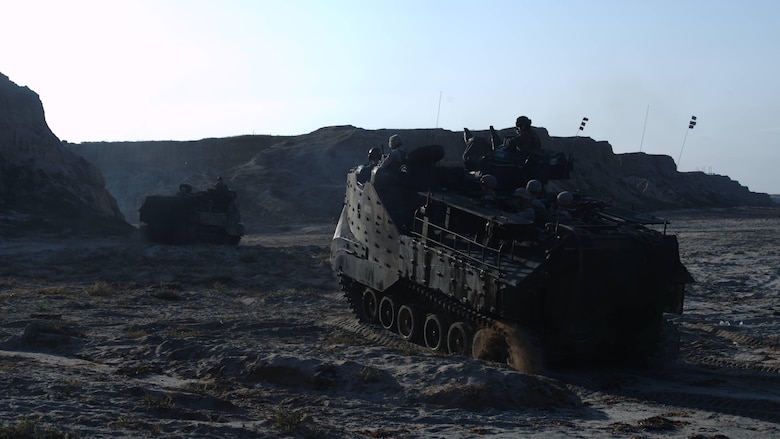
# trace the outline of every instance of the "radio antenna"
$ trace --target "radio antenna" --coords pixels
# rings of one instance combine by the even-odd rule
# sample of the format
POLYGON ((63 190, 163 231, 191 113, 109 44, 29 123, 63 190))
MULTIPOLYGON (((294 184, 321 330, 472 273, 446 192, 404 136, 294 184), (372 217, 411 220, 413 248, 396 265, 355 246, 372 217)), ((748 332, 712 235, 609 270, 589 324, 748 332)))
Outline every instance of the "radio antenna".
POLYGON ((437 112, 436 123, 436 128, 440 127, 439 126, 439 121, 440 109, 441 105, 442 91, 440 91, 440 96, 439 96, 437 112))
POLYGON ((639 152, 643 151, 642 150, 643 142, 644 139, 647 122, 648 117, 649 113, 649 104, 648 104, 646 112, 646 114, 643 127, 642 136, 640 141, 640 145, 639 152))
POLYGON ((683 151, 686 139, 687 139, 688 132, 694 128, 696 126, 697 122, 697 118, 694 114, 689 121, 688 129, 686 130, 684 138, 678 159, 677 163, 678 171, 681 160, 681 158, 683 151))

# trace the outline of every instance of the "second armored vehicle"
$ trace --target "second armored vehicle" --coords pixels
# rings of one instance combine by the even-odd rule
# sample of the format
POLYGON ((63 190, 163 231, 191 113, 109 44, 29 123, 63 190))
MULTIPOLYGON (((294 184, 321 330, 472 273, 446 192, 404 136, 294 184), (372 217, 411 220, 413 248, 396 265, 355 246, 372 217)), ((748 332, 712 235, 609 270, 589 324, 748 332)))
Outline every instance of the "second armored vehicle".
POLYGON ((219 179, 215 186, 205 191, 193 192, 190 185, 182 184, 175 195, 153 195, 147 197, 139 210, 140 229, 143 236, 151 242, 166 244, 210 243, 217 244, 237 245, 244 234, 244 227, 240 217, 235 191, 230 189, 219 179))

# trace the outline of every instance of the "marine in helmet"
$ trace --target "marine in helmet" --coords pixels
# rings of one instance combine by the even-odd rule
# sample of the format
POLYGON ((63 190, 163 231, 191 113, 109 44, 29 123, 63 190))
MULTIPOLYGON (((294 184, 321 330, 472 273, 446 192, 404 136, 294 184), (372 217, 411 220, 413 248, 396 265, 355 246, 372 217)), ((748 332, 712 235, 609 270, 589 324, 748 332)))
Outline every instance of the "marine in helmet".
POLYGON ((370 164, 372 164, 376 165, 381 160, 382 156, 382 151, 380 147, 374 147, 369 150, 368 155, 368 160, 370 164))
POLYGON ((520 187, 515 190, 513 194, 513 198, 516 205, 516 214, 521 217, 534 221, 535 219, 535 212, 531 204, 532 199, 531 194, 528 189, 524 187, 520 187))
POLYGON ((574 197, 572 193, 568 191, 562 191, 557 194, 556 198, 555 207, 555 213, 559 219, 570 219, 572 216, 570 211, 574 206, 574 197))
POLYGON ((540 180, 532 179, 527 182, 525 187, 529 192, 533 199, 540 199, 542 195, 543 191, 543 186, 540 180))
POLYGON ((357 180, 359 183, 363 183, 369 180, 372 172, 374 168, 378 165, 382 158, 382 151, 380 147, 372 147, 368 153, 367 162, 361 165, 358 171, 357 176, 357 180))
POLYGON ((398 134, 393 134, 388 140, 388 147, 390 148, 390 152, 384 159, 379 166, 383 170, 387 169, 400 170, 405 163, 406 157, 406 151, 404 142, 398 134))
POLYGON ((526 184, 526 188, 528 191, 531 198, 530 205, 533 209, 535 213, 535 217, 537 221, 543 221, 547 216, 547 208, 543 200, 544 198, 544 189, 543 185, 539 180, 531 179, 526 184))
POLYGON ((541 149, 541 141, 531 125, 532 121, 526 116, 521 116, 516 119, 515 128, 517 136, 507 139, 505 146, 509 151, 525 152, 525 153, 541 149))

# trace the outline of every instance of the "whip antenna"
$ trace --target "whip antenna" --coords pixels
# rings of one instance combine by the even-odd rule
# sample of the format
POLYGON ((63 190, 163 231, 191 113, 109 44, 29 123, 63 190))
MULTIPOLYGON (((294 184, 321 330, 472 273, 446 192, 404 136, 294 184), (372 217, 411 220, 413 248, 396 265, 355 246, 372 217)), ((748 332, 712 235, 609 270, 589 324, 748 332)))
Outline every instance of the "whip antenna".
POLYGON ((583 131, 589 119, 588 117, 583 117, 577 131, 572 139, 572 148, 580 132, 583 131))
POLYGON ((642 135, 640 142, 640 146, 639 151, 640 153, 642 151, 643 141, 644 139, 647 122, 648 117, 649 113, 649 104, 648 104, 646 112, 646 115, 643 128, 642 135))
POLYGON ((436 126, 434 127, 438 128, 439 126, 439 121, 440 109, 441 105, 442 91, 440 91, 440 94, 438 102, 437 114, 436 121, 436 126))
POLYGON ((693 129, 696 125, 697 121, 697 116, 693 115, 690 120, 689 123, 688 128, 685 133, 684 139, 681 148, 680 153, 678 157, 677 166, 679 171, 679 167, 681 160, 681 158, 683 151, 686 139, 687 139, 688 132, 693 129))

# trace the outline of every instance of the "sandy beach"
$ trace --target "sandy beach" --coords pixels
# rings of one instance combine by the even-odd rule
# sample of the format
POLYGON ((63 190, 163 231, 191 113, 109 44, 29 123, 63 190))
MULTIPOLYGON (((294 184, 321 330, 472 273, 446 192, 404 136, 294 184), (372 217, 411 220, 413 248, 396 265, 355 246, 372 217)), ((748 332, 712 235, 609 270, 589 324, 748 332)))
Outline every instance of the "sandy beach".
POLYGON ((149 437, 458 438, 573 437, 636 438, 741 438, 780 437, 780 233, 780 213, 775 208, 664 212, 668 232, 679 235, 682 259, 697 282, 689 287, 683 316, 669 316, 679 340, 679 353, 650 369, 616 368, 546 370, 540 375, 523 374, 504 365, 435 353, 354 320, 328 263, 333 224, 305 224, 266 234, 246 236, 238 247, 151 245, 134 235, 105 237, 58 235, 18 237, 0 242, 0 437, 149 437))

